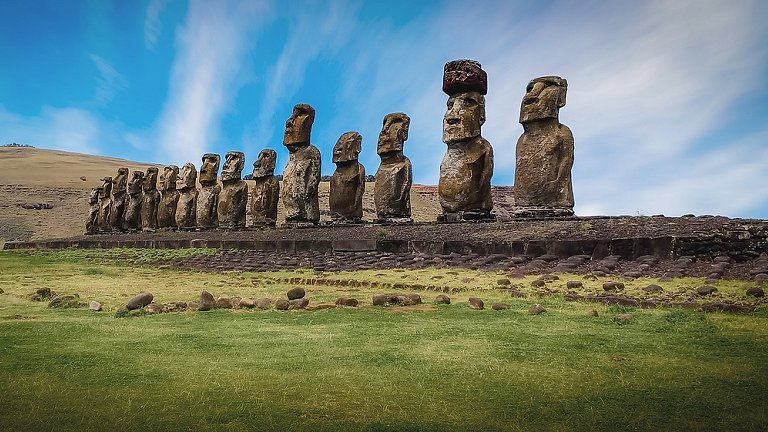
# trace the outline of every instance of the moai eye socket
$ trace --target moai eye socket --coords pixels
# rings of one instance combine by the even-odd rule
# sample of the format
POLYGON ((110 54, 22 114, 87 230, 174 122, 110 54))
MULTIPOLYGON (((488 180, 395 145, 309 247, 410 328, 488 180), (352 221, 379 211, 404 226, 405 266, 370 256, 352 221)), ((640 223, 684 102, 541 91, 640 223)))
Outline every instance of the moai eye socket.
POLYGON ((475 106, 479 103, 474 98, 468 97, 466 98, 464 98, 463 103, 464 106, 473 107, 471 106, 475 106))

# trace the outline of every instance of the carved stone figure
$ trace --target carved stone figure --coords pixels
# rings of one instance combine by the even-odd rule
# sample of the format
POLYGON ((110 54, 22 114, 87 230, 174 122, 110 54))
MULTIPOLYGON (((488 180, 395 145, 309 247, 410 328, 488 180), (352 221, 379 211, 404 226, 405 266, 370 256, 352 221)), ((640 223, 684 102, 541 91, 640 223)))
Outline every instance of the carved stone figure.
POLYGON ((99 204, 98 229, 99 232, 107 233, 112 231, 112 227, 110 223, 111 218, 110 218, 112 207, 111 194, 113 182, 112 181, 112 177, 105 177, 101 179, 102 183, 99 193, 99 204))
POLYGON ((574 157, 574 142, 572 133, 568 127, 559 123, 559 109, 566 104, 567 81, 557 76, 534 78, 528 85, 521 105, 520 122, 525 130, 518 140, 516 150, 516 165, 514 191, 515 207, 512 212, 514 217, 551 217, 572 216, 574 203, 571 174, 574 157))
POLYGON ((143 199, 143 195, 144 171, 133 171, 130 181, 128 183, 128 196, 125 217, 126 228, 130 231, 135 231, 141 229, 141 210, 143 199))
POLYGON ((250 211, 252 219, 252 225, 257 227, 261 226, 272 227, 276 225, 280 187, 280 183, 274 175, 276 163, 277 153, 271 149, 265 149, 260 152, 257 160, 253 165, 253 179, 255 183, 250 193, 250 211))
POLYGON ((493 172, 493 150, 490 143, 481 136, 481 127, 485 121, 485 95, 487 91, 487 75, 478 62, 471 60, 456 60, 445 64, 443 80, 443 90, 449 97, 443 124, 443 141, 448 147, 440 166, 440 174, 438 188, 439 200, 444 213, 438 217, 438 221, 447 222, 466 220, 493 220, 491 213, 493 207, 490 182, 493 172))
POLYGON ((176 226, 181 230, 189 230, 194 228, 196 223, 196 208, 198 193, 196 184, 197 180, 197 171, 195 167, 192 163, 187 163, 181 168, 177 180, 176 187, 179 192, 179 197, 176 208, 175 218, 176 226))
POLYGON ((358 157, 361 150, 362 136, 358 133, 353 131, 342 134, 333 148, 333 156, 332 161, 337 167, 331 178, 330 185, 329 203, 331 218, 335 223, 362 223, 362 199, 365 187, 365 170, 363 165, 358 162, 358 157))
POLYGON ((405 113, 391 113, 384 117, 382 129, 379 136, 377 152, 381 159, 381 163, 375 175, 374 200, 377 214, 376 223, 412 223, 411 212, 410 192, 412 184, 412 166, 410 161, 403 153, 403 146, 408 137, 410 119, 405 113))
POLYGON ((225 155, 225 162, 221 174, 222 188, 219 195, 217 211, 218 215, 218 222, 220 227, 231 229, 244 228, 246 220, 246 211, 248 195, 248 186, 246 182, 241 179, 241 175, 245 160, 245 156, 242 152, 230 151, 225 155))
POLYGON ((320 218, 318 190, 320 180, 321 160, 319 150, 310 143, 311 130, 315 115, 315 110, 308 104, 296 104, 293 109, 291 117, 287 120, 283 143, 289 150, 289 160, 284 171, 283 184, 281 190, 281 198, 284 204, 286 221, 286 226, 309 226, 317 224, 320 218))
POLYGON ((176 189, 176 184, 179 171, 178 167, 174 165, 164 166, 163 172, 159 180, 158 189, 160 192, 160 202, 158 208, 158 212, 157 219, 159 228, 172 228, 176 227, 175 216, 176 208, 179 197, 179 193, 176 189))
POLYGON ((143 199, 141 209, 142 231, 153 231, 158 228, 157 217, 160 198, 160 194, 157 190, 157 180, 159 171, 157 167, 149 167, 146 172, 143 183, 143 199))
POLYGON ((88 218, 86 222, 86 230, 85 234, 94 234, 98 233, 99 205, 99 195, 101 192, 102 187, 97 187, 91 189, 88 200, 89 208, 88 218))
POLYGON ((128 172, 128 168, 122 167, 118 169, 116 177, 113 179, 112 198, 112 207, 110 213, 110 224, 112 227, 112 231, 123 231, 125 228, 124 220, 126 201, 126 192, 128 172))
POLYGON ((196 226, 198 230, 211 229, 218 227, 218 219, 217 212, 218 196, 221 189, 217 182, 217 177, 220 164, 220 156, 217 154, 207 153, 202 158, 202 163, 198 177, 201 187, 198 194, 196 212, 196 226))

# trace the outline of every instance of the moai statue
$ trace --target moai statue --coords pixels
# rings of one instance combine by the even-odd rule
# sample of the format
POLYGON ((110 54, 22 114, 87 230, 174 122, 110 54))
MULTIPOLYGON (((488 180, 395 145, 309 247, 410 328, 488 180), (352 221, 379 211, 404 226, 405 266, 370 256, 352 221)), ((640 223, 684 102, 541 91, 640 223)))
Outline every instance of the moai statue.
POLYGON ((103 233, 107 233, 112 231, 112 227, 110 223, 111 217, 110 218, 112 207, 111 194, 113 182, 111 177, 105 177, 101 179, 102 183, 99 193, 99 205, 98 228, 98 232, 103 233))
POLYGON ((566 104, 567 81, 557 76, 534 78, 528 85, 522 102, 519 121, 523 126, 524 132, 517 141, 514 193, 515 206, 512 211, 513 217, 556 217, 573 216, 574 201, 572 188, 571 171, 574 159, 574 142, 572 133, 568 127, 559 123, 559 109, 566 104))
POLYGON ((286 226, 292 227, 311 226, 316 225, 320 219, 318 190, 320 180, 321 160, 319 150, 310 143, 311 130, 315 115, 315 110, 308 104, 296 104, 293 109, 291 117, 287 120, 283 143, 289 150, 289 160, 285 168, 281 193, 281 197, 285 210, 286 226))
POLYGON ((240 178, 244 166, 245 156, 242 152, 230 151, 225 155, 225 161, 221 174, 222 188, 218 198, 217 210, 219 227, 230 229, 239 229, 245 227, 246 219, 246 212, 248 196, 248 184, 240 178))
POLYGON ((91 189, 88 200, 89 207, 88 218, 86 222, 86 235, 94 234, 98 233, 99 205, 99 195, 102 189, 101 187, 97 187, 91 189))
POLYGON ((250 193, 250 211, 252 219, 252 226, 259 227, 273 227, 276 225, 279 196, 280 190, 280 183, 274 175, 276 163, 277 153, 271 149, 264 149, 259 154, 258 159, 253 165, 253 179, 255 183, 250 193))
POLYGON ((125 221, 126 229, 130 231, 140 230, 142 225, 141 220, 141 211, 143 199, 143 195, 144 171, 133 171, 130 181, 128 183, 128 197, 125 215, 125 221))
POLYGON ((443 142, 447 144, 447 151, 441 163, 438 190, 439 200, 444 213, 437 218, 441 222, 453 222, 465 220, 487 221, 495 219, 491 212, 493 207, 490 182, 493 171, 493 150, 490 143, 481 136, 481 127, 485 121, 485 95, 487 91, 487 75, 478 62, 471 60, 456 60, 445 64, 443 80, 443 90, 449 97, 443 123, 443 142))
POLYGON ((179 168, 174 165, 164 166, 163 172, 159 179, 158 189, 160 192, 160 199, 157 217, 159 228, 176 228, 175 216, 177 204, 179 199, 179 193, 176 188, 177 179, 179 172, 179 168))
POLYGON ((117 176, 113 179, 112 196, 112 207, 110 213, 110 223, 113 232, 125 231, 125 225, 124 221, 126 202, 126 193, 128 172, 128 168, 122 167, 117 170, 117 176))
POLYGON ((149 167, 146 172, 143 183, 143 199, 141 209, 141 213, 142 231, 147 231, 152 232, 158 228, 157 218, 160 199, 160 194, 157 189, 158 167, 149 167))
POLYGON ((197 180, 197 171, 195 167, 192 163, 186 163, 181 169, 178 176, 176 187, 179 192, 179 197, 176 209, 175 218, 176 226, 181 230, 189 230, 194 228, 196 224, 196 208, 198 193, 196 184, 197 180))
POLYGON ((199 173, 198 179, 201 185, 201 188, 198 194, 196 212, 196 226, 197 230, 213 229, 218 227, 217 207, 218 197, 221 189, 217 181, 217 177, 220 164, 220 156, 217 154, 207 153, 202 158, 202 164, 199 173))
POLYGON ((358 162, 358 157, 361 150, 362 136, 356 132, 345 132, 338 140, 333 149, 333 156, 332 161, 337 167, 331 178, 329 200, 331 218, 334 223, 343 224, 357 224, 362 223, 363 208, 362 201, 365 188, 365 170, 363 165, 358 162))
POLYGON ((382 129, 379 136, 377 151, 381 159, 381 163, 375 176, 374 200, 377 214, 376 223, 412 223, 411 213, 410 192, 412 184, 412 166, 410 161, 403 153, 403 146, 408 137, 410 119, 405 113, 391 113, 384 117, 382 129))

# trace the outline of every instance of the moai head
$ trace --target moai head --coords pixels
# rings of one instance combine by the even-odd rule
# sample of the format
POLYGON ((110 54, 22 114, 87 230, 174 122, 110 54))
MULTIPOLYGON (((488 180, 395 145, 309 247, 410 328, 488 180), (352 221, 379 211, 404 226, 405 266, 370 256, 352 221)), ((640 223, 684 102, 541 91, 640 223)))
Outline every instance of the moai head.
POLYGON ((127 186, 128 168, 120 167, 117 172, 117 176, 113 180, 114 185, 112 191, 113 194, 120 194, 125 192, 127 186))
POLYGON ((133 171, 132 176, 128 184, 128 193, 132 195, 140 193, 142 191, 144 176, 144 171, 133 171))
POLYGON ((255 178, 260 178, 273 176, 276 164, 277 155, 275 150, 269 149, 264 149, 259 154, 258 158, 253 165, 253 172, 252 176, 255 178))
POLYGON ((242 171, 244 165, 245 157, 244 153, 236 151, 230 151, 225 156, 225 162, 222 169, 221 178, 222 181, 240 180, 242 171))
POLYGON ((101 189, 101 193, 98 198, 106 198, 110 196, 112 191, 112 187, 113 181, 112 177, 105 177, 101 179, 102 183, 101 189))
POLYGON ((361 150, 361 146, 362 138, 360 134, 351 130, 341 135, 333 149, 332 163, 343 163, 358 160, 358 157, 361 150))
POLYGON ((176 186, 177 178, 179 173, 179 169, 176 165, 164 166, 163 172, 159 179, 158 189, 163 191, 170 190, 175 190, 176 186))
POLYGON ((298 104, 294 106, 291 117, 286 121, 286 125, 283 144, 292 152, 301 147, 310 143, 310 139, 311 131, 315 116, 315 112, 314 108, 307 104, 298 104))
POLYGON ((143 183, 143 188, 144 192, 151 192, 157 190, 157 180, 159 171, 157 167, 149 167, 146 172, 143 183))
POLYGON ((197 179, 197 171, 195 167, 192 163, 186 163, 180 170, 177 178, 176 187, 178 189, 182 189, 195 188, 197 179))
POLYGON ((94 205, 99 202, 98 201, 101 187, 96 187, 92 188, 89 195, 89 200, 88 198, 89 205, 94 205))
POLYGON ((446 63, 444 68, 443 91, 449 95, 443 126, 443 142, 448 143, 454 143, 481 136, 481 127, 485 121, 485 94, 487 94, 487 74, 482 69, 480 63, 472 60, 457 60, 446 63))
POLYGON ((528 85, 521 106, 519 123, 523 124, 537 120, 550 119, 558 119, 559 111, 566 103, 567 81, 557 76, 548 76, 532 79, 528 85))
POLYGON ((383 126, 379 136, 377 148, 377 154, 383 154, 398 151, 402 151, 404 143, 408 138, 410 119, 405 113, 390 113, 385 116, 383 122, 383 126))
POLYGON ((218 154, 206 153, 202 158, 202 164, 199 173, 199 180, 201 185, 212 185, 216 183, 220 162, 220 157, 218 154))

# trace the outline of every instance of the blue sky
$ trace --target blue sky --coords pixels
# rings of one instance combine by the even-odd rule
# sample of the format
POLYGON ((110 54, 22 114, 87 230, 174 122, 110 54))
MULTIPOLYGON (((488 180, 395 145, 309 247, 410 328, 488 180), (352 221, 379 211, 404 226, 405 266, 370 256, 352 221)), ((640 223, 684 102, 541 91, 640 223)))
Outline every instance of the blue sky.
POLYGON ((332 174, 331 148, 341 134, 352 129, 364 135, 361 161, 371 175, 377 169, 376 142, 384 114, 403 110, 413 119, 405 153, 413 160, 415 182, 435 185, 445 145, 441 141, 441 127, 447 96, 441 92, 442 66, 451 59, 470 58, 480 61, 488 74, 487 121, 482 131, 495 150, 494 185, 513 184, 515 144, 522 130, 518 122, 519 106, 528 80, 541 75, 560 75, 569 81, 567 105, 561 110, 561 122, 571 127, 575 138, 574 192, 577 214, 720 214, 736 217, 768 218, 768 78, 768 2, 741 0, 719 1, 473 1, 234 1, 216 0, 83 1, 0 0, 0 143, 11 142, 165 164, 199 163, 203 152, 245 151, 247 172, 261 148, 277 149, 279 172, 288 158, 281 142, 285 122, 295 103, 310 103, 317 111, 312 140, 323 153, 323 173, 332 174))

